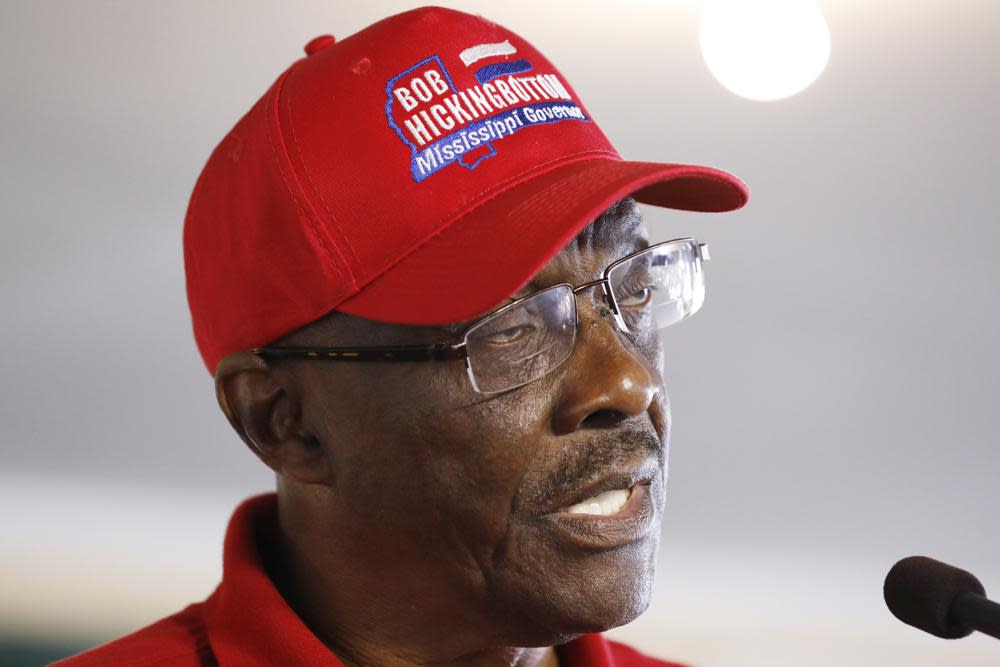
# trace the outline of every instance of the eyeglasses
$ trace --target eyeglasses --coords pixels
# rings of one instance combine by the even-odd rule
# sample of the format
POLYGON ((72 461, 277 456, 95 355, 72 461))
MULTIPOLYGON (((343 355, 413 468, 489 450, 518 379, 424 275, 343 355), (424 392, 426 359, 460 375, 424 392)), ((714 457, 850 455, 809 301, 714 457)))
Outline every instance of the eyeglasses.
POLYGON ((555 369, 568 359, 574 347, 578 324, 576 293, 600 284, 602 288, 602 315, 612 314, 619 330, 633 334, 649 334, 682 320, 697 312, 703 304, 705 292, 703 262, 709 259, 708 246, 687 237, 655 244, 607 265, 602 278, 576 286, 560 283, 520 298, 476 320, 459 333, 456 340, 425 346, 337 347, 314 348, 300 347, 257 347, 249 351, 265 359, 310 359, 330 361, 419 361, 464 360, 471 384, 478 393, 497 393, 514 389, 534 381, 555 369))

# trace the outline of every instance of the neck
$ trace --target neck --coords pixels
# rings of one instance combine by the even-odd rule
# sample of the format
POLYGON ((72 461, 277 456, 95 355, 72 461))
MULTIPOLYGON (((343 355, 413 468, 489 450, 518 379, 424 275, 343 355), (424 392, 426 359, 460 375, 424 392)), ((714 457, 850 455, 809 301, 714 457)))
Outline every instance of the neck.
POLYGON ((355 654, 347 655, 344 649, 331 647, 345 667, 408 667, 415 666, 426 667, 432 665, 447 665, 457 667, 492 667, 496 666, 525 667, 559 667, 556 650, 552 647, 524 648, 495 648, 455 658, 418 658, 411 656, 400 656, 385 647, 370 647, 364 656, 355 654))
POLYGON ((346 667, 421 667, 429 665, 453 665, 457 667, 558 667, 558 657, 554 647, 520 647, 505 645, 496 629, 478 614, 468 612, 453 591, 432 582, 422 591, 420 572, 405 572, 403 579, 393 577, 377 562, 365 562, 362 568, 347 566, 334 556, 345 539, 326 540, 306 528, 308 513, 300 513, 279 501, 278 541, 269 550, 261 549, 269 576, 286 601, 315 636, 327 646, 346 667))

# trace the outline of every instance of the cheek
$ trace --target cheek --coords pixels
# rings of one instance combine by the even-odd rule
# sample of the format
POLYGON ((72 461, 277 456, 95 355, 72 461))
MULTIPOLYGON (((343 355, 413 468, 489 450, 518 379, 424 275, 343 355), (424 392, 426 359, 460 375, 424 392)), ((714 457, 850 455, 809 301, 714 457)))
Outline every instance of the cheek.
POLYGON ((478 398, 479 402, 471 405, 455 405, 428 413, 412 425, 416 436, 414 445, 422 451, 419 467, 421 477, 426 480, 428 490, 447 499, 449 520, 454 522, 479 544, 494 546, 507 533, 513 499, 537 449, 544 412, 543 407, 523 395, 511 395, 490 400, 478 398))
POLYGON ((429 549, 454 554, 475 551, 478 557, 491 551, 507 530, 511 502, 540 435, 544 407, 522 393, 489 398, 472 390, 462 368, 410 367, 383 374, 358 375, 343 391, 329 391, 322 427, 336 473, 336 490, 352 501, 342 520, 353 522, 371 537, 381 532, 395 540, 427 541, 430 534, 435 538, 429 549))
POLYGON ((665 354, 660 332, 658 331, 640 339, 636 339, 635 343, 636 347, 647 361, 649 367, 657 373, 660 381, 662 382, 664 374, 665 354))

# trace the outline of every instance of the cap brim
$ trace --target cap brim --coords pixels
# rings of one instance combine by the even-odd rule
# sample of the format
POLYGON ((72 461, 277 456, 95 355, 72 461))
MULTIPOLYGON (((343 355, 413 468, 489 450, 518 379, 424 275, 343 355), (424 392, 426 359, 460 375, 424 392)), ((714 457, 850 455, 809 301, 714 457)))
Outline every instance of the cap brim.
POLYGON ((525 179, 472 209, 381 274, 357 293, 332 309, 372 320, 418 325, 445 324, 466 320, 490 310, 523 286, 581 231, 612 204, 628 195, 645 204, 675 209, 708 212, 723 212, 741 208, 748 199, 748 189, 738 178, 723 171, 703 166, 626 161, 604 157, 571 162, 525 179))

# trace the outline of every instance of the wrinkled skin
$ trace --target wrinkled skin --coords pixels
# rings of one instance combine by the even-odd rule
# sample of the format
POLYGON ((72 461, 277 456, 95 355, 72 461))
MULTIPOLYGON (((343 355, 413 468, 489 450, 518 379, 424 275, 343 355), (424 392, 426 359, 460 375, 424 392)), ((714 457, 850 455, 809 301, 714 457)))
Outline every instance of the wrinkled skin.
MULTIPOLYGON (((219 403, 242 439, 277 473, 282 541, 269 568, 280 590, 310 629, 348 665, 472 664, 479 665, 556 665, 552 647, 584 633, 624 625, 645 610, 650 599, 665 489, 669 410, 662 378, 663 350, 656 335, 641 339, 618 331, 612 319, 600 315, 599 286, 577 294, 580 326, 573 354, 564 364, 537 381, 505 393, 486 395, 473 391, 462 361, 371 363, 294 360, 266 361, 244 352, 227 355, 215 372, 219 403), (542 510, 614 465, 630 465, 638 460, 654 461, 655 475, 648 486, 657 528, 631 544, 605 549, 582 549, 563 540, 542 510)), ((639 210, 630 198, 608 209, 511 298, 561 282, 577 285, 596 279, 608 263, 648 245, 639 210)), ((272 343, 287 346, 348 346, 426 344, 450 339, 466 322, 447 327, 397 325, 333 313, 272 343)))

